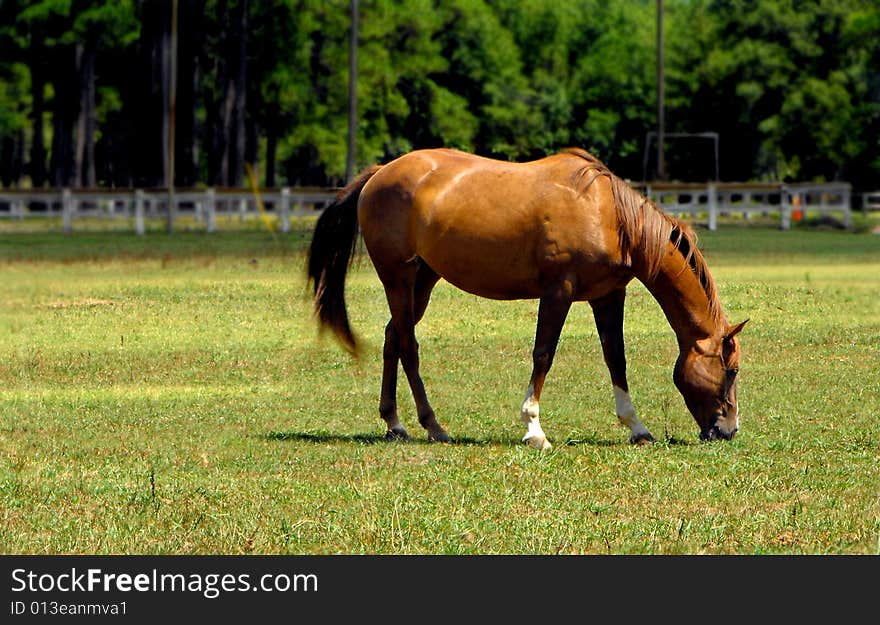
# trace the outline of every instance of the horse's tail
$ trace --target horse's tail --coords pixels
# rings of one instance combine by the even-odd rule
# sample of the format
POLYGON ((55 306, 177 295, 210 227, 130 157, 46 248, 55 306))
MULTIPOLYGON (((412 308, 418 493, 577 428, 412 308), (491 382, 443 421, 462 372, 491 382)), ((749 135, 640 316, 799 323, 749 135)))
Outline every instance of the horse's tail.
POLYGON ((314 305, 321 329, 329 327, 347 350, 357 356, 358 345, 349 323, 344 294, 345 277, 356 247, 358 234, 358 224, 357 205, 360 194, 367 181, 382 167, 377 165, 365 170, 354 180, 338 193, 335 199, 323 212, 317 222, 308 254, 307 273, 308 281, 314 283, 314 305))

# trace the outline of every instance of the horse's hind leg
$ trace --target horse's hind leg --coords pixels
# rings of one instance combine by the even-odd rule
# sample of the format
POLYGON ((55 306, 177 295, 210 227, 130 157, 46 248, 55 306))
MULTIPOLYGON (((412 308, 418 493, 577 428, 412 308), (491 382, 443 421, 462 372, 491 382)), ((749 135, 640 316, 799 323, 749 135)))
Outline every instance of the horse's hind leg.
POLYGON ((528 430, 522 441, 533 447, 544 450, 552 447, 541 428, 539 420, 539 402, 546 376, 552 364, 562 328, 571 305, 570 295, 563 294, 557 296, 545 297, 540 300, 533 357, 533 369, 529 386, 521 410, 521 417, 528 430))
POLYGON ((429 302, 431 291, 440 278, 432 269, 421 261, 417 261, 413 279, 413 268, 409 265, 394 275, 383 278, 392 318, 386 327, 383 355, 383 375, 379 411, 388 428, 386 439, 408 439, 408 434, 398 418, 396 397, 398 362, 402 361, 416 404, 419 421, 428 431, 430 440, 448 441, 449 437, 437 422, 429 403, 418 370, 418 347, 413 328, 422 318, 429 302))
POLYGON ((385 330, 385 338, 383 350, 383 370, 379 408, 380 417, 387 423, 386 440, 408 440, 409 436, 405 428, 400 422, 397 412, 396 392, 397 388, 397 376, 399 361, 399 344, 396 331, 393 322, 389 321, 385 330))
POLYGON ((654 440, 651 434, 638 419, 628 391, 624 347, 623 326, 625 289, 619 289, 601 298, 590 301, 603 351, 605 361, 610 373, 616 405, 616 412, 621 423, 629 427, 631 431, 630 442, 635 443, 650 442, 654 440))

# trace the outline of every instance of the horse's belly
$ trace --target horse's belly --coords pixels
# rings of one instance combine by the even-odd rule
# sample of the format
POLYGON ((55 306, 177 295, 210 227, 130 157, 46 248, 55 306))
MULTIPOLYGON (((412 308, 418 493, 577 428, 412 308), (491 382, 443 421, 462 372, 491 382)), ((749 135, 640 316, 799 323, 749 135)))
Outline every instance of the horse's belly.
POLYGON ((441 277, 460 289, 479 296, 495 299, 524 299, 541 297, 539 271, 534 258, 534 246, 520 240, 502 240, 474 237, 458 237, 453 235, 439 238, 422 246, 417 254, 441 277))

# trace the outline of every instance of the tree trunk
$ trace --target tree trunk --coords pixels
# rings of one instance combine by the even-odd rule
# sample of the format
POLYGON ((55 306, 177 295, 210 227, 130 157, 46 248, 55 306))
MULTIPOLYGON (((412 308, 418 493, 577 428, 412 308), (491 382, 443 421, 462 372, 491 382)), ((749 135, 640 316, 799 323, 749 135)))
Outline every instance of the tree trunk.
POLYGON ((243 162, 251 164, 256 169, 259 162, 259 146, 260 126, 254 118, 254 116, 247 116, 246 121, 246 136, 243 162))
POLYGON ((132 118, 134 122, 134 143, 130 151, 135 185, 143 187, 157 187, 162 185, 165 173, 163 148, 164 136, 162 127, 164 104, 167 100, 165 88, 165 67, 163 63, 163 37, 167 29, 168 14, 166 2, 144 1, 142 5, 141 32, 139 43, 137 77, 137 90, 138 96, 132 106, 132 118))
MULTIPOLYGON (((209 179, 211 184, 217 186, 225 186, 228 167, 227 142, 228 134, 228 109, 226 102, 228 95, 228 64, 223 52, 229 48, 228 15, 229 11, 226 0, 217 0, 216 15, 218 33, 217 50, 213 57, 214 66, 209 66, 208 71, 214 70, 214 84, 216 88, 208 113, 209 155, 208 153, 209 179)), ((209 64, 212 60, 206 59, 209 64)))
POLYGON ((207 148, 206 160, 207 162, 207 179, 209 184, 215 186, 220 184, 220 169, 221 155, 217 148, 221 142, 219 134, 220 126, 217 102, 212 100, 206 107, 205 134, 205 144, 207 148))
POLYGON ((94 157, 95 115, 95 68, 96 52, 91 44, 77 46, 80 82, 79 112, 76 133, 75 184, 87 187, 96 187, 96 181, 94 157))
POLYGON ((220 60, 218 67, 218 83, 223 89, 218 107, 217 126, 215 137, 217 144, 215 148, 220 156, 219 173, 220 183, 229 186, 241 186, 243 170, 246 138, 245 125, 246 90, 247 0, 239 0, 233 8, 227 8, 225 2, 218 2, 222 32, 220 39, 220 49, 226 53, 225 58, 220 60))
POLYGON ((17 185, 22 177, 23 171, 22 163, 23 159, 24 131, 20 129, 13 134, 5 136, 2 140, 0 147, 0 178, 3 187, 12 187, 17 185))
POLYGON ((271 126, 267 128, 266 159, 265 186, 270 188, 275 186, 277 150, 277 134, 275 126, 276 121, 273 117, 270 122, 271 126))
POLYGON ((247 94, 246 90, 247 54, 248 0, 239 0, 234 17, 235 21, 233 28, 235 35, 236 47, 234 51, 234 86, 232 102, 232 129, 233 134, 230 141, 229 182, 230 186, 242 186, 247 138, 246 127, 246 116, 247 94))
POLYGON ((218 120, 220 125, 219 132, 217 138, 221 146, 220 153, 221 157, 219 174, 220 178, 220 183, 225 186, 228 186, 230 177, 230 137, 232 125, 232 116, 234 93, 229 81, 226 81, 226 86, 221 104, 221 112, 218 120))
POLYGON ((197 183, 199 176, 197 121, 196 115, 199 80, 199 55, 204 44, 203 25, 204 2, 185 1, 179 4, 179 32, 182 36, 178 36, 178 75, 176 141, 175 151, 176 173, 176 185, 190 187, 197 183))
MULTIPOLYGON (((168 19, 162 19, 163 25, 159 39, 159 50, 157 56, 161 81, 158 91, 161 102, 161 156, 160 160, 161 166, 161 178, 163 187, 170 187, 172 182, 169 178, 169 156, 170 142, 171 112, 169 99, 170 81, 171 27, 168 19)), ((159 3, 165 8, 167 3, 159 3)))
POLYGON ((75 49, 71 46, 63 46, 58 49, 55 65, 53 109, 53 135, 51 161, 51 181, 54 186, 68 187, 74 184, 74 164, 73 131, 78 112, 78 97, 76 81, 77 73, 75 49))
POLYGON ((45 51, 32 49, 30 70, 31 76, 32 120, 33 135, 30 154, 29 172, 33 186, 38 188, 44 186, 47 180, 46 161, 46 149, 44 141, 45 84, 46 80, 44 69, 40 60, 45 51))

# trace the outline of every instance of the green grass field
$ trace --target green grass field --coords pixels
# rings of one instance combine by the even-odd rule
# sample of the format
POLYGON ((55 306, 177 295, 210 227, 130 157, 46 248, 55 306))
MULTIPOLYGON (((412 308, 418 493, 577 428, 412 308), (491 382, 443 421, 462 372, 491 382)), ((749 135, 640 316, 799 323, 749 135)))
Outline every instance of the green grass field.
POLYGON ((349 313, 366 349, 356 364, 328 337, 319 339, 305 292, 303 262, 308 230, 277 238, 258 232, 134 236, 120 233, 0 234, 0 553, 240 554, 245 553, 541 554, 572 553, 653 554, 878 554, 880 542, 880 235, 735 227, 699 235, 730 320, 752 319, 744 332, 740 387, 741 433, 733 442, 700 443, 697 427, 670 379, 677 346, 661 310, 637 282, 628 291, 626 331, 630 383, 636 409, 659 442, 639 448, 627 444, 628 431, 617 423, 611 389, 588 305, 573 307, 542 400, 542 423, 555 448, 544 454, 520 445, 519 405, 529 377, 537 302, 492 302, 439 284, 419 333, 423 376, 438 417, 458 442, 448 445, 426 444, 402 375, 399 401, 404 422, 419 441, 383 443, 384 425, 377 416, 382 333, 388 315, 380 284, 366 259, 353 269, 348 282, 349 313))

